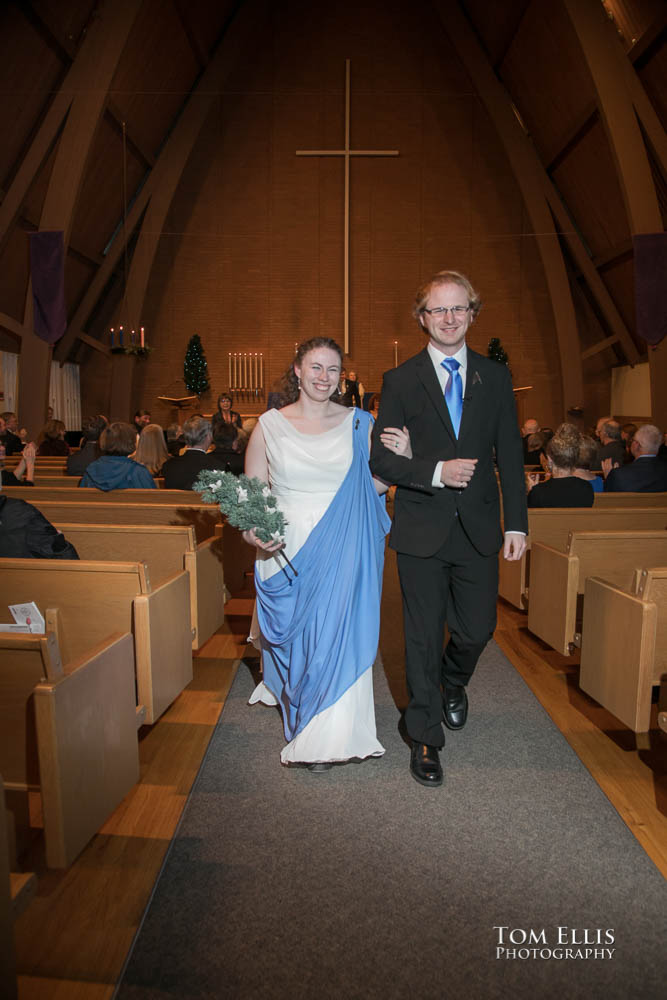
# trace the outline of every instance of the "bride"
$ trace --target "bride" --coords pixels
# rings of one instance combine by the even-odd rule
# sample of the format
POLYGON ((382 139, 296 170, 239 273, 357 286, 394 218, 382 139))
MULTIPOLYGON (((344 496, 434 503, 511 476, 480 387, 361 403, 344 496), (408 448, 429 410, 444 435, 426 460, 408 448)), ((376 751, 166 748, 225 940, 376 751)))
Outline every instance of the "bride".
MULTIPOLYGON (((255 572, 260 647, 262 651, 263 679, 249 700, 281 707, 287 744, 281 752, 282 764, 306 764, 314 771, 327 770, 333 763, 382 755, 385 751, 377 739, 373 704, 372 669, 378 645, 384 542, 390 523, 381 498, 388 486, 371 476, 368 461, 372 420, 367 412, 339 405, 331 399, 338 389, 343 357, 337 342, 327 338, 315 338, 299 345, 288 379, 292 402, 281 410, 271 409, 262 415, 251 436, 246 453, 246 475, 268 482, 287 521, 284 543, 263 543, 252 530, 242 533, 246 541, 258 547, 255 572)), ((412 456, 406 429, 386 428, 382 443, 408 458, 412 456)))

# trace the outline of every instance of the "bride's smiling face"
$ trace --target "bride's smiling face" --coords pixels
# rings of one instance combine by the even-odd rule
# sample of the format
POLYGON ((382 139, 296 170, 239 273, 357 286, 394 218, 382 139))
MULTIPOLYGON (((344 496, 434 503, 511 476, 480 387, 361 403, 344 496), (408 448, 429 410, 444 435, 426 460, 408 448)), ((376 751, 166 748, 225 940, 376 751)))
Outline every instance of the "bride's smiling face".
POLYGON ((304 356, 300 366, 295 365, 295 372, 301 381, 301 392, 313 400, 319 402, 327 400, 336 390, 339 384, 341 368, 341 360, 337 352, 329 348, 322 347, 313 349, 304 356))

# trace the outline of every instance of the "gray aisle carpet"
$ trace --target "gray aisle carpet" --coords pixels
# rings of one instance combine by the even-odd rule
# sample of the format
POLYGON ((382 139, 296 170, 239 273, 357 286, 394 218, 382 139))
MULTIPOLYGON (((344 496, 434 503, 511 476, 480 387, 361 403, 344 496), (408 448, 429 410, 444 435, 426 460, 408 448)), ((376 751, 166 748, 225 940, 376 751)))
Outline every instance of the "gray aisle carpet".
MULTIPOLYGON (((277 709, 246 705, 254 683, 247 665, 242 663, 119 987, 119 1000, 154 998, 358 998, 362 1000, 469 998, 655 998, 665 996, 665 918, 667 898, 664 880, 506 658, 493 642, 487 649, 470 686, 471 715, 465 731, 447 735, 445 784, 439 789, 423 789, 408 774, 408 751, 398 732, 399 714, 379 663, 375 669, 378 734, 387 751, 383 759, 337 767, 323 774, 281 767, 282 728, 277 709)), ((384 659, 401 657, 393 641, 384 659)))

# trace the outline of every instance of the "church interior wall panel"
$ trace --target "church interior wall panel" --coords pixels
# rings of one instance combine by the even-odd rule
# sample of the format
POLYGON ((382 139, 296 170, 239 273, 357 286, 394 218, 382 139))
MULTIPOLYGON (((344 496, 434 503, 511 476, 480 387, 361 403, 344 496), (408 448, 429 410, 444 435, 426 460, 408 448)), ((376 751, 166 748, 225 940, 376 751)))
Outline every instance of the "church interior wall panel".
POLYGON ((31 0, 31 7, 58 41, 67 48, 73 48, 80 39, 97 5, 96 0, 31 0))
POLYGON ((29 273, 29 258, 28 233, 18 225, 10 231, 5 244, 0 253, 0 310, 18 321, 23 322, 29 273))
POLYGON ((664 3, 660 0, 606 0, 606 7, 613 15, 615 24, 622 34, 624 46, 627 50, 650 27, 654 20, 664 15, 664 3))
POLYGON ((650 58, 638 69, 638 74, 656 113, 661 121, 663 128, 667 129, 667 37, 663 34, 662 42, 651 50, 650 58))
POLYGON ((574 218, 581 233, 593 256, 602 255, 626 241, 630 235, 623 197, 603 125, 598 121, 587 132, 553 172, 553 180, 574 218))
MULTIPOLYGON (((475 347, 485 353, 489 337, 500 335, 510 354, 529 367, 534 359, 541 396, 557 409, 559 370, 541 338, 553 338, 553 324, 539 259, 527 277, 521 197, 495 135, 429 4, 369 3, 360 8, 314 8, 298 2, 272 7, 268 24, 257 25, 261 72, 271 85, 258 94, 256 76, 237 69, 196 144, 168 216, 151 276, 145 309, 154 355, 136 368, 134 402, 158 412, 155 399, 181 372, 187 339, 198 331, 207 356, 212 390, 206 409, 227 385, 229 350, 263 350, 267 390, 292 359, 294 343, 319 333, 342 339, 343 165, 340 158, 296 158, 296 149, 341 148, 343 137, 344 59, 352 53, 352 147, 399 149, 398 159, 360 159, 351 163, 351 352, 348 360, 368 389, 379 389, 383 372, 393 365, 395 339, 401 362, 424 346, 426 340, 410 313, 415 288, 429 274, 446 266, 465 271, 479 287, 487 304, 473 333, 475 347), (435 43, 413 49, 404 39, 417 38, 430 23, 435 43), (388 56, 402 46, 411 50, 396 65, 388 56), (540 282, 533 293, 523 286, 537 275, 540 282)), ((260 408, 242 400, 238 405, 245 413, 260 408)), ((555 412, 541 417, 555 422, 555 412)))
POLYGON ((532 0, 524 15, 518 30, 500 67, 500 75, 523 119, 540 153, 543 163, 548 163, 559 150, 561 137, 569 132, 574 122, 579 121, 585 109, 595 101, 595 89, 573 29, 561 2, 545 3, 541 0, 532 0))
POLYGON ((65 71, 62 62, 21 12, 19 5, 3 4, 0 13, 0 92, 2 96, 2 107, 0 111, 0 122, 2 126, 2 142, 0 146, 0 183, 5 190, 11 181, 20 157, 25 150, 35 127, 35 122, 40 119, 50 100, 51 93, 58 85, 65 71))
POLYGON ((37 171, 26 193, 20 213, 31 225, 38 227, 40 219, 59 145, 60 140, 57 140, 42 164, 37 171))
POLYGON ((493 16, 489 17, 489 7, 488 0, 463 0, 461 5, 464 9, 480 35, 480 39, 492 65, 496 65, 508 48, 518 29, 526 10, 530 4, 530 0, 506 0, 493 6, 493 16))
POLYGON ((87 263, 82 259, 67 253, 65 260, 65 276, 64 280, 66 304, 68 315, 72 314, 83 296, 95 272, 93 265, 87 263))
POLYGON ((177 112, 184 102, 200 68, 173 4, 157 0, 143 0, 142 4, 127 41, 110 87, 110 95, 127 125, 128 133, 140 136, 142 145, 155 155, 177 112))
MULTIPOLYGON (((109 238, 123 217, 123 160, 122 139, 116 128, 106 119, 102 119, 96 132, 83 178, 71 229, 71 241, 75 246, 88 247, 96 253, 102 253, 109 238)), ((135 157, 128 145, 127 152, 127 191, 128 205, 146 171, 144 164, 135 157)))

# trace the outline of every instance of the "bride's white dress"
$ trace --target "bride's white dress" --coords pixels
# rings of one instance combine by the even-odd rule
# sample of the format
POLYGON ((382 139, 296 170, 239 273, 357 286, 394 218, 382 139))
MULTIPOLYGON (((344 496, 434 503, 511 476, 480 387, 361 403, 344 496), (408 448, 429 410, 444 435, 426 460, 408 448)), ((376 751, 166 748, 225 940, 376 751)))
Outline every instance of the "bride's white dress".
MULTIPOLYGON (((268 461, 270 486, 286 519, 285 552, 290 560, 298 552, 328 508, 347 474, 353 455, 352 422, 357 411, 353 408, 340 425, 322 434, 309 435, 299 432, 279 410, 271 409, 260 417, 268 461)), ((377 741, 373 698, 372 667, 369 667, 336 702, 313 717, 281 751, 282 763, 339 761, 383 755, 385 748, 377 741)), ((282 572, 285 561, 280 557, 257 550, 256 571, 262 581, 282 572)), ((271 692, 262 681, 253 693, 249 702, 277 705, 282 692, 271 692)), ((346 586, 346 580, 335 580, 332 575, 331 586, 346 586)), ((251 638, 255 639, 258 628, 254 619, 251 638)))

